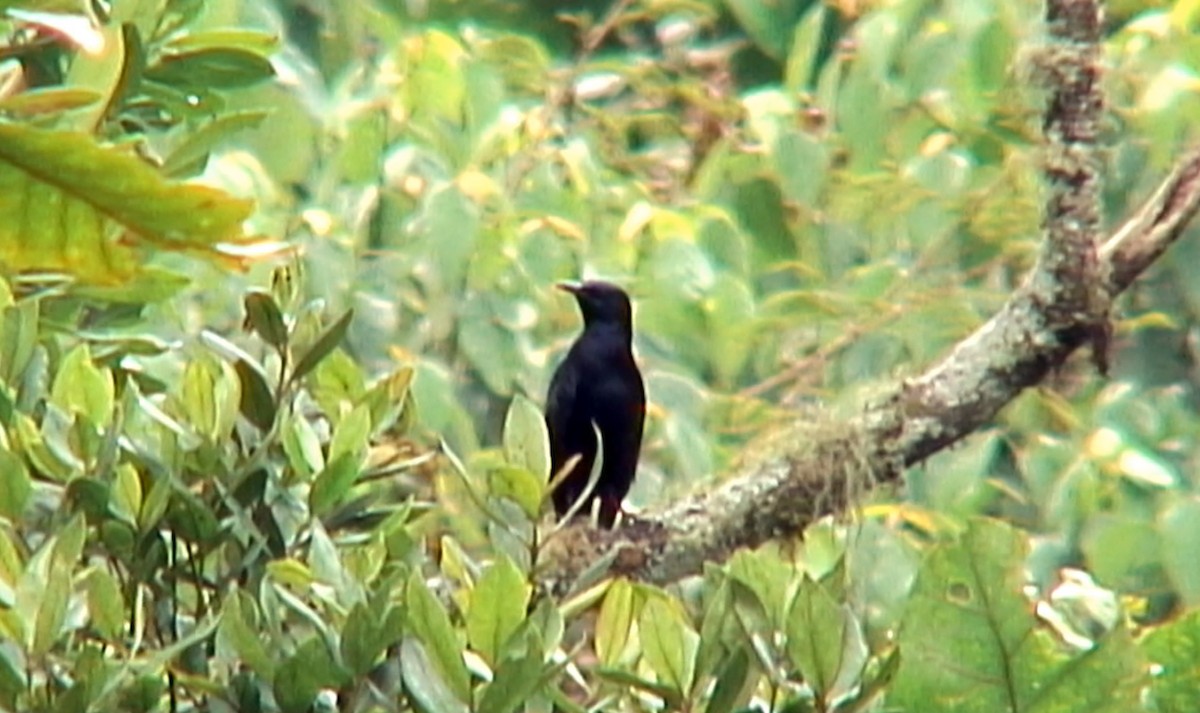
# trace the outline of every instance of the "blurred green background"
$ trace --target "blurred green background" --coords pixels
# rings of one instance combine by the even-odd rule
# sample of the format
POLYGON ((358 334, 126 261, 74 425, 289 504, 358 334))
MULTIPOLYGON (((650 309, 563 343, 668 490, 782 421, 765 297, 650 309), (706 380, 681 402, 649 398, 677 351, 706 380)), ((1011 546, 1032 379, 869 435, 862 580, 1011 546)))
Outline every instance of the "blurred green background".
MULTIPOLYGON (((99 161, 143 157, 171 179, 195 179, 255 202, 248 229, 297 248, 295 281, 247 302, 246 290, 270 286, 275 260, 238 272, 158 243, 151 264, 187 276, 187 285, 149 270, 103 294, 122 301, 57 302, 58 290, 20 281, 0 294, 0 467, 0 578, 19 605, 0 614, 0 628, 15 640, 46 610, 19 661, 1 648, 0 700, 24 700, 33 685, 20 677, 65 647, 82 670, 96 649, 60 641, 69 600, 117 591, 126 610, 88 601, 102 638, 120 642, 148 592, 196 615, 224 611, 216 648, 230 691, 273 688, 283 710, 309 710, 318 682, 291 698, 288 675, 330 670, 327 689, 373 670, 385 647, 412 636, 428 646, 404 660, 469 702, 502 689, 463 667, 463 642, 510 681, 555 682, 539 710, 566 705, 552 654, 579 608, 529 605, 536 549, 481 514, 463 484, 492 477, 503 460, 506 415, 518 395, 540 404, 551 372, 580 327, 576 307, 553 283, 597 276, 624 284, 635 295, 636 347, 651 401, 639 477, 628 503, 647 508, 732 474, 790 422, 851 414, 883 384, 917 372, 996 311, 1033 263, 1040 232, 1041 95, 1031 60, 1044 41, 1040 3, 1029 0, 531 0, 215 0, 1 1, 0 108, 5 128, 79 130, 105 141, 99 161), (462 475, 414 456, 397 489, 365 468, 366 440, 395 430, 424 449, 441 437, 467 463, 462 475), (505 615, 546 639, 506 660, 487 625, 492 599, 520 605, 505 615), (330 641, 361 641, 409 605, 395 639, 332 655, 330 641), (449 618, 422 578, 436 569, 459 613, 449 618), (356 522, 358 498, 394 507, 377 521, 356 522), (49 573, 82 562, 65 593, 49 573), (108 41, 105 53, 77 52, 95 32, 108 41), (396 494, 425 496, 432 480, 443 499, 405 501, 396 494), (174 599, 177 580, 195 589, 174 599)), ((772 545, 711 570, 699 591, 611 584, 596 626, 597 679, 672 702, 728 711, 770 688, 774 710, 798 710, 783 679, 799 670, 812 700, 888 684, 896 670, 893 633, 907 610, 911 651, 939 644, 938 579, 917 581, 918 604, 906 609, 913 580, 988 564, 978 581, 1004 593, 992 614, 1033 629, 1030 603, 1016 593, 1026 577, 1045 595, 1071 566, 1095 577, 1084 603, 1119 597, 1132 621, 1152 626, 1200 604, 1200 374, 1197 369, 1200 239, 1195 228, 1118 301, 1113 375, 1105 381, 1081 358, 1024 394, 985 429, 906 473, 905 491, 868 494, 861 519, 809 528, 800 554, 772 545), (825 671, 797 644, 762 653, 844 617, 858 670, 825 671), (681 643, 672 651, 635 640, 635 625, 681 643), (958 549, 923 549, 955 536, 958 549), (996 515, 1018 529, 972 519, 996 515)), ((1104 211, 1111 227, 1130 213, 1195 138, 1200 121, 1200 2, 1110 2, 1105 28, 1104 211)), ((903 667, 890 704, 915 710, 939 684, 903 667)), ((147 711, 163 706, 161 672, 176 650, 137 669, 147 711)), ((14 167, 12 134, 0 135, 0 180, 27 181, 38 171, 14 167)), ((530 533, 522 512, 488 479, 490 506, 530 533)), ((1125 650, 1128 631, 1100 615, 1114 642, 1098 651, 1125 650)), ((1169 652, 1183 626, 1140 642, 1169 652)), ((1031 666, 1071 659, 1053 646, 1034 652, 1031 666)), ((202 701, 209 669, 198 666, 187 683, 202 701)), ((1109 689, 1063 676, 1072 689, 1107 697, 1109 689)), ((1139 663, 1112 665, 1134 679, 1139 663)), ((21 210, 0 197, 0 216, 21 210)))
MULTIPOLYGON (((232 134, 207 163, 206 178, 259 201, 256 228, 302 246, 307 287, 334 309, 356 308, 348 349, 372 373, 411 362, 420 423, 465 453, 496 444, 509 400, 520 392, 540 403, 551 371, 579 326, 574 304, 550 287, 559 279, 600 276, 628 285, 636 298, 637 346, 652 400, 643 463, 631 503, 646 506, 728 472, 752 437, 821 403, 851 410, 878 383, 921 368, 996 309, 1029 265, 1039 237, 1039 99, 1025 52, 1039 41, 1040 2, 810 2, 299 2, 253 3, 208 2, 197 27, 249 26, 282 38, 272 60, 279 77, 227 97, 222 112, 268 111, 255 129, 232 134)), ((1049 534, 1057 561, 1099 557, 1107 578, 1200 600, 1200 582, 1156 542, 1200 537, 1200 521, 1173 514, 1194 504, 1196 452, 1195 321, 1200 285, 1187 271, 1200 247, 1186 238, 1121 301, 1114 379, 1107 385, 1085 368, 1070 368, 1005 411, 999 424, 910 473, 911 498, 922 505, 959 512, 1004 511, 1049 534), (1095 452, 1096 433, 1108 434, 1110 452, 1095 452), (1129 455, 1155 473, 1129 472, 1129 455)), ((1198 114, 1194 3, 1113 3, 1107 29, 1106 212, 1113 224, 1133 209, 1191 138, 1198 114)), ((201 325, 229 329, 239 320, 240 294, 225 276, 198 278, 182 333, 201 325)), ((178 131, 206 121, 185 117, 178 131)))
MULTIPOLYGON (((513 393, 541 400, 550 372, 579 326, 573 303, 550 288, 556 280, 597 275, 626 284, 636 296, 637 349, 652 399, 643 463, 631 503, 647 506, 729 472, 753 438, 819 404, 851 410, 879 383, 920 369, 997 308, 1028 267, 1039 238, 1039 94, 1026 56, 1041 39, 1039 2, 730 2, 545 3, 211 3, 206 22, 256 25, 287 40, 273 58, 280 80, 239 93, 229 108, 272 110, 256 129, 236 135, 208 164, 206 176, 261 201, 261 227, 302 245, 308 286, 332 306, 356 308, 349 349, 371 372, 411 362, 420 423, 464 453, 495 444, 513 393)), ((1189 273, 1198 242, 1186 238, 1120 302, 1115 376, 1106 384, 1085 366, 1068 368, 1008 408, 994 427, 909 473, 910 499, 921 505, 957 513, 1002 512, 1045 536, 1045 564, 1088 564, 1110 584, 1200 602, 1200 583, 1177 543, 1200 541, 1200 519, 1184 516, 1196 505, 1195 318, 1199 284, 1189 273)), ((1194 3, 1113 3, 1106 28, 1106 214, 1114 225, 1145 195, 1192 137, 1198 113, 1194 3)), ((205 292, 197 322, 220 317, 220 296, 205 292)), ((236 321, 235 291, 229 289, 225 319, 236 321)))

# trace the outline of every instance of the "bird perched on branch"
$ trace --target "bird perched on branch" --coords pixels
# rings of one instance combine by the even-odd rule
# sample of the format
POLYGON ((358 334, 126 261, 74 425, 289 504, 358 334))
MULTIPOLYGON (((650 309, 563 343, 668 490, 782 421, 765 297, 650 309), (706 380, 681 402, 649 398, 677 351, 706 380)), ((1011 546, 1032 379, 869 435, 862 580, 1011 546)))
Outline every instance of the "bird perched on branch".
POLYGON ((601 470, 593 492, 578 512, 587 517, 592 511, 593 501, 599 499, 599 523, 611 528, 634 478, 642 439, 645 413, 645 391, 643 381, 632 354, 632 310, 629 296, 618 286, 603 281, 589 281, 580 283, 559 283, 558 287, 574 295, 583 317, 584 329, 553 376, 547 394, 545 413, 550 442, 551 472, 556 475, 578 454, 578 460, 552 494, 557 516, 562 518, 586 489, 595 459, 597 446, 593 422, 600 434, 602 447, 601 470))

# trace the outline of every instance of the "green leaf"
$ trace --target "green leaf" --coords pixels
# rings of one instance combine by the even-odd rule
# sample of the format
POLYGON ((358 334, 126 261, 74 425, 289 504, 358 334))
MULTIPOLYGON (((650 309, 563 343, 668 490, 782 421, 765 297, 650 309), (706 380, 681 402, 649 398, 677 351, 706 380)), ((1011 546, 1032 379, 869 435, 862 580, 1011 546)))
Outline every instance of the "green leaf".
POLYGON ((117 580, 109 570, 101 567, 92 570, 87 579, 87 594, 88 608, 92 625, 103 637, 112 642, 120 641, 125 631, 125 613, 124 600, 117 580))
POLYGON ((269 114, 263 111, 246 111, 220 115, 197 130, 188 132, 183 140, 164 161, 162 171, 168 176, 181 177, 198 173, 203 169, 205 160, 213 150, 232 135, 238 132, 257 127, 269 114))
POLYGON ((246 315, 246 325, 250 328, 269 344, 279 350, 286 346, 288 338, 288 331, 281 310, 270 294, 260 291, 251 291, 244 297, 244 307, 246 315))
POLYGON ((405 588, 409 628, 421 642, 421 657, 430 658, 440 675, 436 678, 444 683, 460 705, 471 701, 471 687, 467 669, 463 660, 462 651, 446 611, 439 600, 429 591, 419 573, 414 571, 405 588))
POLYGON ((547 483, 546 479, 536 477, 529 471, 523 468, 502 467, 491 471, 489 475, 489 490, 494 497, 508 498, 518 505, 531 521, 537 521, 545 495, 547 483))
POLYGON ((361 468, 354 456, 347 454, 332 461, 315 477, 309 497, 309 508, 314 516, 321 517, 340 504, 360 475, 361 468))
POLYGON ((500 396, 513 393, 513 384, 518 375, 518 367, 524 360, 518 342, 517 333, 503 324, 494 310, 491 299, 484 295, 467 301, 461 309, 458 322, 458 341, 459 351, 479 374, 489 389, 500 396))
POLYGON ((633 625, 640 611, 640 601, 632 584, 622 578, 612 583, 602 603, 595 627, 595 644, 597 655, 604 666, 613 666, 619 663, 629 641, 633 625))
POLYGON ((726 571, 732 579, 743 584, 756 595, 770 619, 774 628, 783 629, 784 614, 788 605, 788 592, 790 585, 792 565, 782 559, 778 545, 768 544, 755 550, 741 550, 735 553, 726 567, 726 571))
POLYGON ((176 87, 202 90, 243 88, 265 81, 274 76, 274 70, 269 60, 257 52, 229 47, 210 47, 171 54, 163 57, 157 64, 147 67, 144 76, 148 80, 176 87))
POLYGON ((1145 571, 1160 566, 1161 535, 1153 523, 1129 512, 1113 511, 1092 516, 1086 522, 1080 546, 1087 559, 1090 571, 1098 581, 1102 581, 1115 588, 1136 590, 1144 585, 1145 571))
POLYGON ((0 112, 20 117, 29 117, 45 114, 57 114, 93 104, 102 98, 98 92, 89 89, 56 87, 33 89, 10 95, 0 100, 0 112))
POLYGON ((482 575, 471 593, 470 605, 466 619, 466 628, 469 643, 493 668, 500 662, 505 643, 524 620, 532 589, 517 566, 507 557, 500 555, 482 575))
POLYGON ((206 356, 202 356, 189 362, 184 371, 181 398, 183 412, 194 429, 210 442, 220 442, 226 438, 233 427, 240 405, 240 385, 235 370, 226 363, 206 356))
POLYGON ((15 452, 23 454, 30 462, 35 472, 55 479, 61 482, 66 482, 77 474, 78 464, 74 459, 64 460, 47 445, 33 420, 23 413, 16 413, 14 441, 15 452))
POLYGON ((781 60, 787 57, 791 39, 791 33, 796 26, 801 13, 808 3, 803 0, 777 0, 773 2, 762 2, 758 0, 726 0, 726 4, 733 15, 752 39, 758 48, 776 60, 781 60))
POLYGON ((5 518, 12 522, 20 522, 25 506, 28 502, 33 490, 32 479, 24 462, 16 455, 10 451, 0 441, 0 517, 5 518))
POLYGON ((730 713, 737 706, 744 703, 749 694, 745 690, 750 677, 750 657, 744 648, 738 648, 732 655, 725 659, 720 668, 705 713, 730 713))
POLYGON ((1149 709, 1158 713, 1190 713, 1195 710, 1196 701, 1200 700, 1200 610, 1193 610, 1185 615, 1156 628, 1147 635, 1141 645, 1149 662, 1159 669, 1150 678, 1148 696, 1151 704, 1149 709))
POLYGON ((25 125, 0 123, 0 262, 13 271, 40 270, 65 272, 88 284, 119 286, 144 272, 139 242, 146 242, 165 250, 186 250, 209 258, 232 259, 220 244, 257 242, 242 233, 253 204, 205 186, 168 184, 155 169, 130 152, 98 145, 89 134, 42 130, 25 125))
POLYGON ((206 545, 211 544, 220 533, 220 526, 212 510, 194 494, 187 490, 177 490, 171 500, 167 512, 167 520, 177 535, 186 541, 206 545))
POLYGON ((1162 559, 1173 584, 1186 603, 1191 606, 1200 605, 1200 567, 1196 567, 1196 553, 1200 551, 1200 502, 1190 498, 1179 500, 1167 508, 1159 517, 1161 537, 1162 559))
POLYGON ((684 623, 682 612, 670 605, 668 600, 658 596, 648 598, 640 614, 638 630, 644 658, 661 682, 675 691, 677 701, 691 688, 695 673, 694 664, 699 641, 699 635, 684 623))
POLYGON ((864 643, 860 624, 850 610, 836 601, 824 585, 804 577, 793 600, 787 619, 787 651, 792 662, 818 697, 830 702, 857 682, 868 653, 864 643))
POLYGON ((37 340, 40 311, 38 300, 28 299, 14 305, 6 306, 0 313, 0 379, 15 388, 19 383, 19 378, 32 357, 37 340))
POLYGON ((366 405, 370 411, 373 434, 378 434, 392 427, 405 410, 414 374, 412 367, 405 366, 393 371, 373 385, 362 398, 361 403, 366 405))
POLYGON ((341 343, 353 318, 353 308, 345 313, 319 336, 310 349, 297 361, 289 380, 294 381, 303 377, 311 371, 341 343))
POLYGON ((549 439, 545 419, 540 409, 527 398, 518 394, 513 399, 506 416, 503 432, 503 443, 505 456, 509 464, 525 469, 544 482, 550 478, 549 439))
POLYGON ((243 611, 243 606, 253 607, 252 602, 248 596, 237 590, 233 590, 224 599, 221 606, 221 621, 217 631, 217 646, 225 646, 231 649, 241 661, 266 681, 274 680, 275 662, 258 636, 257 627, 252 627, 243 611))
POLYGON ((260 367, 243 359, 239 359, 233 364, 240 384, 240 394, 239 411, 249 421, 263 431, 269 431, 274 423, 277 412, 275 397, 260 367))
POLYGON ((455 693, 444 677, 444 672, 430 656, 426 646, 419 638, 408 636, 402 641, 400 653, 401 671, 406 690, 426 713, 471 713, 463 698, 455 693))
POLYGON ((530 650, 523 655, 505 658, 495 670, 493 680, 483 689, 478 709, 482 713, 508 713, 520 709, 538 689, 542 684, 543 676, 547 674, 541 651, 530 650))
POLYGON ((280 43, 280 39, 276 34, 244 29, 221 29, 219 30, 188 31, 170 39, 166 46, 173 51, 183 51, 210 48, 235 48, 256 53, 265 56, 276 50, 280 43))
POLYGON ((172 487, 169 479, 164 476, 158 476, 154 480, 138 514, 137 523, 139 530, 144 533, 155 527, 166 513, 171 501, 172 487))
POLYGON ((7 529, 0 529, 0 581, 10 587, 15 587, 20 577, 25 570, 25 566, 21 556, 9 534, 7 529))
POLYGON ((822 46, 822 30, 827 14, 834 10, 823 3, 812 3, 804 12, 804 18, 795 25, 792 38, 791 49, 787 56, 785 72, 785 85, 790 92, 803 92, 809 89, 815 77, 818 57, 822 46))
POLYGON ((273 682, 273 691, 280 708, 284 713, 307 713, 320 690, 327 687, 337 687, 345 677, 332 659, 324 641, 318 636, 311 636, 289 657, 278 667, 273 682))
POLYGON ((55 377, 50 400, 68 413, 82 413, 96 426, 106 426, 111 420, 115 398, 115 387, 111 372, 95 367, 87 344, 78 344, 66 354, 55 377))
POLYGON ((900 631, 901 664, 888 697, 889 704, 904 709, 965 713, 1005 711, 1067 712, 1084 710, 1116 713, 1137 709, 1142 663, 1125 630, 1119 627, 1089 651, 1071 655, 1046 631, 1037 627, 1030 604, 1021 593, 1026 546, 1022 535, 1003 523, 981 519, 972 521, 957 542, 937 546, 921 570, 900 631))
POLYGON ((302 477, 308 477, 324 468, 325 461, 318 436, 306 417, 290 417, 283 431, 282 444, 289 463, 294 471, 302 477))
POLYGON ((375 667, 377 661, 385 648, 395 642, 388 640, 387 632, 380 618, 374 615, 370 607, 365 602, 359 602, 351 609, 342 628, 340 640, 340 648, 343 660, 353 675, 365 675, 375 667))
POLYGON ((306 592, 316 579, 312 571, 307 565, 292 557, 286 557, 271 561, 265 567, 272 579, 297 591, 306 592))
POLYGON ((757 327, 754 298, 749 286, 739 278, 723 272, 717 280, 704 304, 709 338, 709 360, 720 384, 734 384, 752 351, 757 327))
POLYGON ((364 404, 364 397, 367 391, 366 381, 360 366, 341 349, 336 349, 312 371, 307 381, 310 392, 326 416, 334 425, 355 407, 364 404))
POLYGON ((369 437, 371 432, 370 413, 368 407, 361 404, 356 407, 345 417, 338 421, 329 445, 328 459, 332 461, 344 457, 352 459, 357 465, 361 465, 366 455, 369 437))
POLYGON ((140 478, 135 468, 126 462, 117 467, 113 485, 109 498, 109 508, 117 518, 128 524, 136 526, 138 522, 138 517, 142 507, 143 496, 140 478))
POLYGON ((52 648, 63 629, 70 600, 74 574, 80 556, 87 527, 83 515, 76 515, 54 539, 42 595, 38 603, 30 651, 33 655, 42 656, 52 648))

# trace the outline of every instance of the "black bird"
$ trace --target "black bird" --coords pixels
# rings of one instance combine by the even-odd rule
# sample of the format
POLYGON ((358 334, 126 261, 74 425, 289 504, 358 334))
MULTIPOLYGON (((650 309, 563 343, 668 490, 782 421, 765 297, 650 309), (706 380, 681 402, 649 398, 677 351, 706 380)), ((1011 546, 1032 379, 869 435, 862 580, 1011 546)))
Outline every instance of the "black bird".
POLYGON ((632 354, 632 311, 629 296, 616 285, 598 280, 579 283, 559 283, 558 287, 574 295, 583 315, 584 329, 552 377, 546 400, 546 421, 549 434, 552 475, 556 475, 573 456, 580 455, 580 459, 552 494, 557 516, 562 518, 586 489, 597 449, 593 421, 599 430, 603 449, 602 468, 594 490, 588 500, 578 512, 590 517, 593 500, 599 499, 599 521, 605 527, 611 528, 635 476, 645 418, 645 391, 643 381, 632 354))

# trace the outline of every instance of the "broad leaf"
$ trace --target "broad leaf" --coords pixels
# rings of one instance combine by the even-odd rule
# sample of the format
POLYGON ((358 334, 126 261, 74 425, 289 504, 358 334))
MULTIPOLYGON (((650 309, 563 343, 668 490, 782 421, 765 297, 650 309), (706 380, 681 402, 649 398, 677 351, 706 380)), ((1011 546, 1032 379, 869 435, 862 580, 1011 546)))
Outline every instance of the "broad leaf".
POLYGON ((988 520, 974 520, 956 542, 939 545, 922 568, 898 638, 902 661, 887 703, 904 709, 928 711, 1039 713, 1065 713, 1082 710, 1118 713, 1136 709, 1142 665, 1124 629, 1115 630, 1089 651, 1073 654, 1037 625, 1029 601, 1021 594, 1023 562, 1026 550, 1024 537, 1007 525, 988 520))
POLYGON ((462 651, 446 611, 439 600, 429 590, 418 572, 414 572, 406 587, 406 600, 409 617, 408 622, 410 630, 414 632, 422 645, 422 658, 431 660, 440 674, 440 678, 460 704, 471 700, 471 690, 469 677, 462 655, 462 651))
POLYGON ((128 151, 100 145, 88 134, 50 131, 21 125, 0 123, 0 261, 14 271, 39 270, 68 273, 83 283, 116 287, 135 277, 146 275, 138 242, 164 250, 193 252, 208 258, 235 260, 222 244, 246 244, 255 240, 244 235, 242 225, 252 211, 251 202, 233 198, 216 188, 168 183, 154 168, 128 151))
POLYGON ((516 565, 507 557, 499 556, 480 578, 471 594, 471 602, 466 624, 469 644, 491 665, 495 667, 500 660, 504 644, 524 619, 531 592, 531 588, 516 565))

